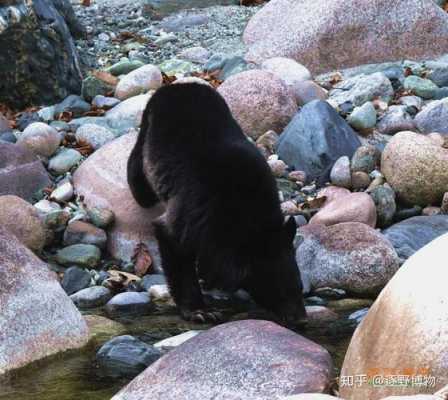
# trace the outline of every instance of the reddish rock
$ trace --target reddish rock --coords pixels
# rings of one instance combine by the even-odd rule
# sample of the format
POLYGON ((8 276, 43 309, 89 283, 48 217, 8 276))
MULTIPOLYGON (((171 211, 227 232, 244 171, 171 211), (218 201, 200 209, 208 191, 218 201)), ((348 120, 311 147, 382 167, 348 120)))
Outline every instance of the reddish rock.
POLYGON ((290 331, 271 322, 265 321, 246 320, 224 324, 199 334, 167 354, 149 367, 113 398, 113 400, 135 400, 140 399, 163 400, 167 399, 174 400, 271 400, 284 396, 309 392, 316 392, 320 393, 328 391, 331 381, 333 369, 331 357, 324 348, 290 331))
POLYGON ((358 222, 366 224, 374 228, 376 226, 377 214, 375 204, 370 195, 363 193, 346 193, 348 194, 338 196, 332 200, 329 199, 321 210, 310 219, 310 224, 314 224, 333 225, 344 222, 358 222))
POLYGON ((249 21, 243 36, 244 41, 248 46, 247 61, 258 63, 273 57, 284 57, 293 58, 311 70, 313 74, 365 64, 404 59, 418 59, 434 57, 448 52, 448 15, 431 0, 378 0, 374 2, 370 0, 343 0, 339 1, 317 0, 271 0, 249 21))
POLYGON ((16 195, 30 202, 35 193, 51 184, 51 180, 42 163, 31 151, 20 145, 2 142, 0 142, 0 195, 16 195))
POLYGON ((296 101, 291 91, 282 80, 271 73, 266 71, 256 70, 249 70, 232 76, 225 81, 218 89, 219 93, 223 96, 230 108, 234 117, 240 125, 246 135, 256 139, 269 130, 273 130, 278 133, 282 132, 284 127, 288 124, 297 111, 297 106, 296 101))
POLYGON ((26 365, 34 361, 59 352, 84 346, 89 338, 88 328, 84 320, 72 302, 62 289, 55 275, 51 273, 47 265, 37 258, 33 253, 20 243, 18 239, 0 227, 0 371, 0 375, 6 372, 26 365))
POLYGON ((299 105, 303 105, 308 103, 314 100, 328 100, 328 92, 316 83, 312 81, 302 81, 297 84, 294 89, 293 92, 299 105))
POLYGON ((350 190, 349 190, 345 188, 334 186, 329 186, 319 191, 318 197, 326 197, 326 201, 324 204, 324 206, 335 200, 342 198, 344 196, 349 195, 351 194, 350 190))
POLYGON ((78 169, 74 175, 74 183, 76 194, 83 195, 88 208, 107 208, 115 214, 115 223, 108 232, 108 249, 113 257, 129 261, 138 243, 143 242, 149 246, 152 256, 157 255, 157 250, 151 227, 151 221, 163 212, 162 205, 149 209, 143 209, 135 201, 128 186, 126 173, 127 169, 127 161, 136 139, 136 134, 132 133, 123 136, 103 146, 88 158, 78 169))
POLYGON ((39 253, 43 248, 46 242, 47 236, 47 232, 44 224, 39 217, 37 209, 19 197, 10 195, 0 196, 0 226, 7 230, 10 233, 14 235, 27 247, 33 251, 39 253))
POLYGON ((104 230, 97 227, 91 224, 81 221, 74 221, 68 225, 64 233, 63 245, 67 246, 75 244, 91 244, 96 246, 102 249, 105 248, 107 240, 107 236, 104 230))
POLYGON ((392 277, 399 268, 399 259, 390 242, 380 233, 365 224, 354 222, 348 222, 329 226, 310 224, 299 229, 299 234, 304 238, 297 250, 296 257, 298 265, 303 277, 310 282, 311 288, 315 289, 327 287, 342 289, 350 293, 365 296, 376 296, 392 277))

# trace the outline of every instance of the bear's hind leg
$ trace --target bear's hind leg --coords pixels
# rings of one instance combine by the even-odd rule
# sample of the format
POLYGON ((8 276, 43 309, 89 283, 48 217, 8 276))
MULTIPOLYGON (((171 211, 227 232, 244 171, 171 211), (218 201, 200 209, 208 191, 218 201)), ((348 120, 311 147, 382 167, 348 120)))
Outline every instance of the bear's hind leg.
POLYGON ((127 180, 133 196, 136 201, 141 207, 146 208, 152 207, 160 201, 157 195, 148 180, 143 169, 143 158, 141 140, 139 138, 128 160, 127 167, 127 180))
POLYGON ((167 227, 162 221, 158 220, 153 223, 156 238, 158 242, 162 264, 171 294, 183 318, 190 321, 206 323, 207 322, 218 322, 221 318, 221 314, 217 312, 205 310, 205 306, 197 275, 195 256, 183 250, 181 245, 169 231, 167 227))

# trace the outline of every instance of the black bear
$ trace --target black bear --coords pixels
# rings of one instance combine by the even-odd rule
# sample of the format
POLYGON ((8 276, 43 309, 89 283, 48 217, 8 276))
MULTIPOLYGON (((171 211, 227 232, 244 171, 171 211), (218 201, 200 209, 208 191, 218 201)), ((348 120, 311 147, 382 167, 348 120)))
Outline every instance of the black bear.
POLYGON ((155 235, 159 245, 162 264, 170 290, 183 318, 198 321, 214 321, 218 315, 211 310, 205 309, 199 279, 203 280, 207 286, 231 291, 242 288, 248 291, 256 303, 277 314, 280 318, 291 322, 305 317, 300 274, 294 257, 293 240, 297 229, 293 217, 285 223, 281 212, 276 183, 269 167, 260 152, 246 137, 232 115, 224 99, 211 87, 196 82, 163 86, 150 98, 143 115, 140 133, 129 159, 127 168, 128 180, 133 196, 142 207, 150 207, 159 201, 165 202, 166 213, 153 223, 155 235))

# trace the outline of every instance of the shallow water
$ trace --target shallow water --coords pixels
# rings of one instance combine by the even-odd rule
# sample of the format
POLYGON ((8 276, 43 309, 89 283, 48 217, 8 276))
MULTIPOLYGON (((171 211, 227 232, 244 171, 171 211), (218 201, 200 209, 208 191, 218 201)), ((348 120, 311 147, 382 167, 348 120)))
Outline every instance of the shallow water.
MULTIPOLYGON (((0 400, 108 400, 124 386, 129 381, 102 377, 95 363, 95 354, 99 347, 113 335, 103 335, 84 350, 56 356, 46 360, 40 361, 26 368, 16 371, 6 378, 0 378, 0 400)), ((137 319, 119 320, 125 326, 123 334, 131 334, 148 343, 153 343, 162 339, 193 329, 206 329, 210 326, 187 323, 174 314, 169 315, 154 315, 137 319)), ((335 376, 337 376, 354 328, 345 318, 332 323, 320 325, 310 325, 302 334, 315 342, 324 346, 332 355, 335 366, 335 376)), ((233 319, 242 319, 247 318, 248 314, 242 313, 233 319)))

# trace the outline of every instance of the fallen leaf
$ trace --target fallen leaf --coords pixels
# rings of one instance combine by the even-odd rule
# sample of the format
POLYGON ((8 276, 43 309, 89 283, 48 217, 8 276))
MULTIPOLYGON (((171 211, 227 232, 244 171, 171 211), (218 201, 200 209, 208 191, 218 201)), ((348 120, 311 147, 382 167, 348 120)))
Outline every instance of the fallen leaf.
POLYGON ((130 284, 138 282, 142 279, 133 274, 121 271, 113 270, 108 270, 109 276, 103 283, 104 286, 108 288, 114 292, 119 292, 127 288, 130 284))
POLYGON ((147 273, 152 265, 152 259, 150 255, 148 247, 144 243, 140 242, 135 247, 133 256, 132 256, 131 260, 134 264, 134 268, 136 275, 141 277, 147 273))
POLYGON ((91 4, 91 0, 82 0, 81 5, 85 7, 89 7, 91 4))

